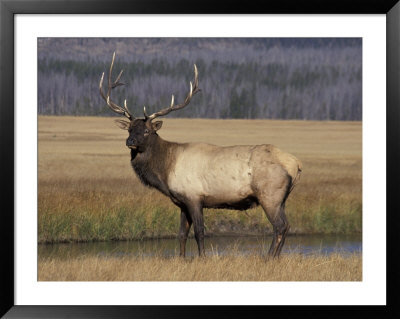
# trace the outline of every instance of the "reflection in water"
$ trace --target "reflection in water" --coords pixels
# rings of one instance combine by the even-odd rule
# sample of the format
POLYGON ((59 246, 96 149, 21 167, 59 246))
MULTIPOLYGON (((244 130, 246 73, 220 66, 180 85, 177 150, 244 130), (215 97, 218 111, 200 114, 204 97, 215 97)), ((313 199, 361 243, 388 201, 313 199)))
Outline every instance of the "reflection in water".
MULTIPOLYGON (((81 256, 122 256, 163 256, 167 257, 179 255, 179 243, 178 239, 158 239, 157 240, 125 241, 63 244, 45 245, 38 245, 38 255, 41 257, 50 257, 63 259, 80 257, 81 256)), ((287 254, 294 253, 327 255, 333 253, 339 253, 343 255, 351 253, 361 253, 362 247, 361 234, 353 235, 318 235, 296 236, 287 236, 284 247, 281 254, 287 254)), ((205 239, 206 253, 208 255, 257 254, 266 255, 273 237, 267 236, 265 237, 213 237, 205 239)), ((188 239, 186 250, 187 256, 197 256, 197 245, 194 238, 188 239)))

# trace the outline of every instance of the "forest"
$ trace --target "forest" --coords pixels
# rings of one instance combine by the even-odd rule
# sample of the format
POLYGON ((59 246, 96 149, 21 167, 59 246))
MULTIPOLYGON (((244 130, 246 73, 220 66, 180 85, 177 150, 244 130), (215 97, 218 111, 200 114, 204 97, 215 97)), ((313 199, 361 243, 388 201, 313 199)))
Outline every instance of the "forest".
POLYGON ((362 38, 38 38, 38 114, 53 115, 75 115, 110 116, 115 115, 101 98, 99 92, 99 83, 102 72, 107 76, 113 52, 117 52, 113 75, 114 79, 123 68, 122 82, 126 84, 115 89, 112 94, 113 100, 121 105, 126 98, 128 106, 136 117, 143 116, 143 105, 150 113, 169 106, 172 93, 177 103, 182 102, 189 90, 189 82, 194 78, 193 64, 197 65, 199 73, 199 86, 201 90, 186 108, 167 116, 173 117, 196 118, 217 118, 331 120, 362 121, 362 38))

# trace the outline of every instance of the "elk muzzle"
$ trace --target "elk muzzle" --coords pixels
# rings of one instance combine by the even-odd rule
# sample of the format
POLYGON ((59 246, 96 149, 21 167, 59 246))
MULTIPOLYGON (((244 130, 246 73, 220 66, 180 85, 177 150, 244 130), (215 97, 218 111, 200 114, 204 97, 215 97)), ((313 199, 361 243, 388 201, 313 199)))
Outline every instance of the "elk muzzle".
POLYGON ((126 145, 127 147, 132 149, 136 149, 135 140, 134 138, 130 137, 128 137, 126 141, 126 145))

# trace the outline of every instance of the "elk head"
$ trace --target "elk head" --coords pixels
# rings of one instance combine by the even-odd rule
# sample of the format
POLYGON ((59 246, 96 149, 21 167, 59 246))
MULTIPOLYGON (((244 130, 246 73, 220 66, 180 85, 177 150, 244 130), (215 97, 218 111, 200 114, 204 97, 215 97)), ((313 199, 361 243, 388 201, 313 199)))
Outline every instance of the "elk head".
POLYGON ((110 96, 112 89, 125 84, 120 81, 123 71, 122 69, 114 82, 111 79, 113 66, 115 58, 115 52, 114 52, 108 76, 108 83, 107 94, 104 93, 103 89, 104 71, 102 75, 99 86, 100 94, 110 108, 112 110, 117 113, 126 117, 130 121, 122 120, 116 120, 119 127, 129 131, 129 136, 126 141, 126 146, 138 152, 143 152, 150 141, 157 136, 157 131, 162 127, 162 121, 158 121, 152 122, 155 118, 166 115, 169 113, 183 108, 189 104, 193 95, 200 91, 198 87, 198 74, 196 65, 194 65, 194 69, 195 77, 193 83, 190 81, 190 90, 182 104, 174 104, 174 95, 172 95, 172 99, 169 107, 163 109, 150 115, 146 114, 146 109, 144 106, 144 118, 135 118, 128 109, 126 98, 124 102, 124 107, 121 107, 111 100, 110 96))

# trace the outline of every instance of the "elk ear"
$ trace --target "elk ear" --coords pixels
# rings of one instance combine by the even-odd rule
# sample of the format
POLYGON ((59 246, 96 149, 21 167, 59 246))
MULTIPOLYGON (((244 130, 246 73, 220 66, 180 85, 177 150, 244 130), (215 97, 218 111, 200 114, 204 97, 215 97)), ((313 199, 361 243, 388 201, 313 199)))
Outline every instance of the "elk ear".
POLYGON ((123 120, 117 119, 119 120, 115 120, 115 121, 120 128, 126 130, 128 130, 130 126, 130 122, 123 120))
POLYGON ((157 131, 158 130, 162 127, 163 122, 161 121, 157 121, 153 123, 151 123, 152 125, 153 130, 157 131))

